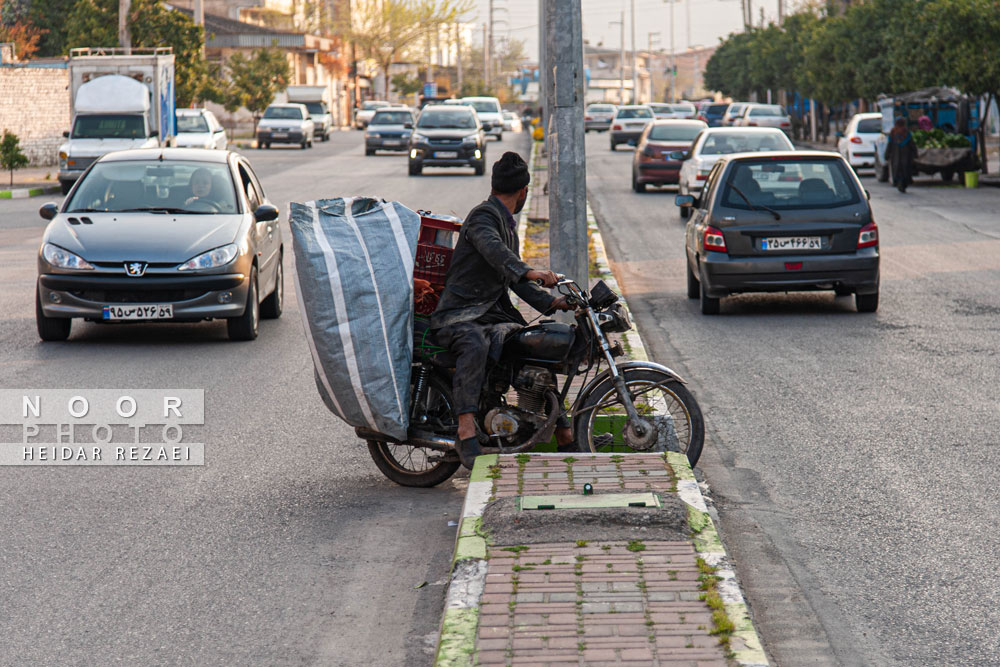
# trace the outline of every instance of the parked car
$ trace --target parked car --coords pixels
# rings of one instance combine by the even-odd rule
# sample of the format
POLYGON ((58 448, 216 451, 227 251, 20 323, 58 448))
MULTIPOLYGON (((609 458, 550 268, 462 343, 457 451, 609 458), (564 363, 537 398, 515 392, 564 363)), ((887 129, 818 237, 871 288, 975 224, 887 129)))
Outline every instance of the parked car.
POLYGON ((177 127, 176 142, 177 147, 226 150, 228 143, 227 134, 212 111, 202 108, 184 108, 176 110, 176 123, 177 127))
POLYGON ((608 131, 615 114, 616 106, 612 104, 603 104, 599 103, 588 105, 585 110, 585 132, 593 131, 608 131))
POLYGON ((740 127, 769 127, 778 128, 785 132, 791 132, 791 118, 784 108, 779 105, 759 104, 748 104, 743 113, 733 125, 740 127))
POLYGON ((611 124, 610 137, 610 147, 612 151, 616 150, 618 145, 624 143, 635 145, 646 126, 654 120, 654 113, 647 105, 625 105, 617 108, 611 124))
MULTIPOLYGON (((690 152, 679 152, 676 157, 683 161, 678 183, 678 193, 683 194, 696 194, 700 192, 714 164, 725 155, 734 153, 785 150, 794 150, 792 143, 781 130, 773 128, 723 128, 718 127, 704 129, 694 141, 690 152)), ((682 218, 686 217, 690 209, 681 206, 680 211, 682 218)))
POLYGON ((305 105, 294 103, 286 104, 273 104, 267 107, 257 127, 257 143, 259 147, 269 149, 273 143, 299 144, 303 150, 313 145, 315 126, 305 105))
POLYGON ((852 117, 843 133, 838 133, 837 150, 853 168, 874 167, 876 144, 881 132, 882 114, 878 112, 856 114, 852 117))
POLYGON ((384 107, 375 112, 365 131, 365 152, 366 156, 374 155, 378 150, 386 150, 398 152, 404 152, 408 150, 410 135, 412 131, 414 120, 414 115, 408 107, 384 107))
POLYGON ((734 126, 743 113, 749 105, 749 103, 731 103, 724 114, 720 125, 726 127, 734 126))
POLYGON ((648 103, 647 106, 653 111, 655 119, 666 119, 673 118, 674 110, 672 105, 665 103, 648 103))
POLYGON ((668 119, 655 121, 647 125, 639 140, 633 161, 632 172, 632 187, 635 192, 644 192, 647 185, 661 186, 678 182, 682 161, 671 155, 678 151, 688 151, 697 135, 708 126, 703 121, 691 120, 668 119))
POLYGON ((842 157, 832 152, 774 152, 766 155, 743 154, 724 157, 712 168, 702 196, 677 195, 676 205, 694 210, 686 227, 687 297, 700 299, 703 314, 718 314, 721 298, 736 293, 832 290, 839 296, 853 295, 858 312, 875 312, 879 302, 879 236, 867 195, 857 176, 842 157))
POLYGON ((521 133, 523 129, 523 125, 520 117, 513 111, 503 111, 503 118, 505 132, 506 131, 521 133))
POLYGON ((486 160, 486 140, 481 121, 475 110, 467 105, 427 105, 420 113, 409 141, 409 175, 420 175, 425 166, 453 167, 458 166, 470 166, 474 168, 476 175, 484 175, 486 160))
POLYGON ((498 141, 502 141, 503 135, 503 122, 502 109, 498 98, 494 97, 463 97, 461 103, 471 106, 477 114, 487 136, 494 136, 498 141))
POLYGON ((725 103, 703 103, 699 108, 697 118, 707 123, 711 127, 717 127, 721 126, 723 117, 729 105, 725 103))
POLYGON ((257 337, 259 317, 279 318, 283 305, 283 243, 278 209, 268 201, 247 159, 231 151, 166 148, 119 151, 103 156, 82 176, 61 206, 51 203, 41 206, 40 216, 48 221, 39 250, 35 300, 37 332, 43 341, 65 340, 69 336, 73 317, 100 322, 168 321, 189 322, 225 318, 231 340, 251 340, 257 337))
POLYGON ((356 128, 361 130, 365 129, 377 110, 384 107, 390 106, 390 102, 379 100, 369 100, 362 103, 361 107, 355 111, 355 119, 354 123, 356 128))

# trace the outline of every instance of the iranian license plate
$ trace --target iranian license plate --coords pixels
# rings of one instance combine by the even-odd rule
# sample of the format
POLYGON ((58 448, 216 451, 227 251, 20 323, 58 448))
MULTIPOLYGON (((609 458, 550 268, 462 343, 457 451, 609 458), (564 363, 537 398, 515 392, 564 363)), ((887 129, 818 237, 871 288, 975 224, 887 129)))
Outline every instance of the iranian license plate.
POLYGON ((272 133, 272 138, 286 138, 288 137, 288 133, 284 132, 276 132, 272 133))
POLYGON ((164 319, 172 319, 173 315, 172 304, 164 304, 162 305, 110 305, 104 306, 102 318, 109 321, 122 320, 141 320, 164 319))
POLYGON ((435 158, 446 159, 454 159, 458 157, 458 153, 455 151, 436 151, 435 154, 435 158))
POLYGON ((761 240, 761 249, 767 251, 798 250, 820 250, 822 247, 821 237, 768 237, 761 240))
POLYGON ((383 143, 384 146, 398 146, 402 143, 401 142, 397 140, 384 140, 383 143))

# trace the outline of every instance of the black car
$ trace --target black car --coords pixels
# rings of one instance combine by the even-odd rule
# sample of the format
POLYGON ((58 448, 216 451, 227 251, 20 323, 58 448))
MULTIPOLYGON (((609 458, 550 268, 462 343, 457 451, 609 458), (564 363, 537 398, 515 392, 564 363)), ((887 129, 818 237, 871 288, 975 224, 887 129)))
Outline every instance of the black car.
POLYGON ((879 302, 879 247, 878 232, 867 196, 856 174, 839 154, 815 151, 741 153, 723 157, 712 167, 700 196, 677 195, 676 205, 694 208, 686 227, 687 297, 700 299, 703 314, 719 313, 721 297, 742 292, 773 292, 832 290, 839 296, 854 295, 858 312, 875 312, 879 302))
POLYGON ((465 105, 428 105, 421 111, 409 142, 409 175, 420 175, 425 166, 446 167, 472 166, 477 176, 485 174, 486 154, 484 128, 473 108, 465 105))

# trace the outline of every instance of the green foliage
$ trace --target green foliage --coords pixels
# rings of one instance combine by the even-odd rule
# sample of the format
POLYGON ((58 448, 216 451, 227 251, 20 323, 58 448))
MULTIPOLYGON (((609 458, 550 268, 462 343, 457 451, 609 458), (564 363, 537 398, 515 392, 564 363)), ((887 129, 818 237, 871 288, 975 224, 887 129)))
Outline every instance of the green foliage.
POLYGON ((417 76, 406 73, 399 73, 391 77, 392 86, 396 91, 402 95, 411 95, 420 92, 423 88, 424 82, 417 76))
POLYGON ((965 135, 947 133, 940 129, 933 129, 928 131, 922 130, 915 130, 912 132, 915 144, 919 148, 967 148, 971 147, 971 143, 965 135))
POLYGON ((277 93, 286 89, 292 76, 285 53, 275 48, 257 50, 248 56, 236 53, 226 62, 230 80, 221 93, 222 101, 227 111, 234 111, 244 105, 254 116, 254 130, 261 114, 273 100, 277 93))
POLYGON ((29 161, 25 154, 22 152, 19 143, 19 138, 8 130, 4 130, 0 144, 0 167, 10 172, 10 184, 13 185, 13 174, 14 170, 27 166, 29 161))
POLYGON ((76 0, 32 0, 23 2, 28 5, 27 15, 30 22, 42 32, 38 45, 37 56, 47 57, 60 55, 66 52, 66 39, 69 23, 67 18, 74 6, 76 0))
MULTIPOLYGON (((203 28, 194 24, 192 19, 185 14, 169 9, 157 0, 133 0, 130 10, 129 21, 133 47, 172 47, 175 58, 175 94, 178 107, 190 106, 195 101, 219 98, 209 73, 209 69, 201 54, 201 48, 204 38, 203 28)), ((67 20, 66 48, 87 47, 113 47, 118 45, 117 23, 118 7, 116 0, 77 0, 67 20)))

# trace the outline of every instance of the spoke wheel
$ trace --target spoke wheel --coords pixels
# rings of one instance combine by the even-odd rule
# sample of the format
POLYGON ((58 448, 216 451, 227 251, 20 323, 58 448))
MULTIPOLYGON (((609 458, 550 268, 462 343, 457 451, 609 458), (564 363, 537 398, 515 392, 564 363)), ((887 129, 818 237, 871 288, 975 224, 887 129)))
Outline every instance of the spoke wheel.
MULTIPOLYGON (((400 485, 414 487, 432 487, 450 478, 462 466, 455 451, 445 452, 412 446, 402 443, 367 441, 369 452, 377 467, 387 478, 400 485)), ((435 375, 429 375, 425 397, 415 396, 415 388, 411 382, 411 415, 413 415, 412 402, 420 400, 421 404, 415 414, 426 416, 426 422, 412 425, 433 432, 450 434, 453 438, 457 430, 457 421, 453 414, 450 384, 435 375)))
POLYGON ((640 436, 629 419, 610 378, 601 382, 590 395, 574 420, 575 437, 582 451, 636 453, 672 451, 685 454, 693 468, 700 457, 704 440, 704 423, 702 414, 695 398, 685 386, 663 371, 641 368, 625 370, 625 383, 640 416, 657 431, 654 438, 648 433, 640 436))

